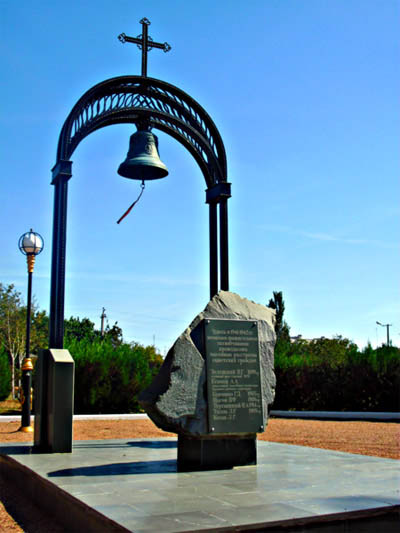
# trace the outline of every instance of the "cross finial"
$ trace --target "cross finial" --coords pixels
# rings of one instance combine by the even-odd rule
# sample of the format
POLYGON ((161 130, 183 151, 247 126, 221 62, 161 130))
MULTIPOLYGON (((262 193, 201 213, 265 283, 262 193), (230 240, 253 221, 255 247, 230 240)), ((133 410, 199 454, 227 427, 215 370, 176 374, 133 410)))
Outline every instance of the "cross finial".
POLYGON ((152 48, 156 48, 163 49, 165 53, 171 50, 171 46, 167 43, 162 43, 154 42, 150 36, 148 36, 148 27, 151 23, 147 18, 143 18, 139 21, 142 25, 142 34, 136 37, 137 38, 127 36, 123 33, 118 36, 118 39, 123 43, 128 42, 132 43, 137 44, 138 48, 142 50, 142 70, 141 75, 145 77, 147 76, 147 54, 152 48))

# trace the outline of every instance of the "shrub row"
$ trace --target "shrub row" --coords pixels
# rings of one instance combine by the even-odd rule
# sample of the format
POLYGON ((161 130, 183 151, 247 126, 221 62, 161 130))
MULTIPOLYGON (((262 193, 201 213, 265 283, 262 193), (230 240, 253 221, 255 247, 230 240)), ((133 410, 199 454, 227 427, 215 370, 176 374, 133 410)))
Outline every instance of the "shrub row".
MULTIPOLYGON (((275 352, 275 370, 277 378, 276 396, 272 408, 278 410, 390 411, 400 411, 400 349, 384 346, 375 350, 369 346, 361 352, 349 340, 338 337, 337 339, 318 339, 309 343, 301 340, 294 343, 278 341, 275 352)), ((139 392, 148 386, 162 364, 162 359, 152 346, 145 347, 138 344, 127 344, 115 345, 111 339, 82 339, 66 338, 66 345, 75 361, 75 399, 74 412, 78 414, 105 413, 125 413, 141 411, 137 399, 139 392)), ((0 400, 7 398, 11 390, 11 373, 7 355, 4 351, 0 353, 0 400)))
POLYGON ((384 346, 375 350, 368 346, 362 353, 348 341, 343 351, 335 356, 320 350, 321 346, 307 344, 301 346, 281 351, 277 345, 275 364, 277 381, 275 401, 272 408, 278 410, 376 411, 394 412, 400 410, 400 352, 398 348, 384 346))
POLYGON ((122 344, 118 346, 114 346, 111 340, 89 340, 85 338, 81 340, 71 339, 66 339, 66 345, 75 361, 75 379, 74 412, 78 414, 129 413, 138 412, 140 408, 137 399, 139 392, 149 385, 162 363, 162 357, 156 354, 154 346, 145 347, 138 344, 122 344))
POLYGON ((11 391, 11 370, 8 355, 3 349, 0 353, 0 401, 7 399, 11 391))

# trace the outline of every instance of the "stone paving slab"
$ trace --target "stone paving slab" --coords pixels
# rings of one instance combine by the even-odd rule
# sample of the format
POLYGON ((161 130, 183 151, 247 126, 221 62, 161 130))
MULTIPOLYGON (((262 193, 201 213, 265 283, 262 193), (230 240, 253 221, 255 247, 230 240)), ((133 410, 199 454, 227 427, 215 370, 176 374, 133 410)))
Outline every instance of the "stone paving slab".
POLYGON ((60 493, 68 495, 70 503, 77 500, 120 526, 121 530, 143 533, 162 531, 166 533, 190 531, 227 531, 240 528, 312 521, 332 519, 353 513, 364 513, 388 510, 400 504, 400 461, 298 446, 258 441, 258 465, 216 471, 177 473, 176 468, 177 443, 175 438, 158 439, 124 439, 100 441, 74 441, 73 454, 37 454, 32 452, 32 447, 26 444, 0 445, 0 465, 4 473, 8 463, 28 468, 48 484, 50 482, 60 489, 60 493))

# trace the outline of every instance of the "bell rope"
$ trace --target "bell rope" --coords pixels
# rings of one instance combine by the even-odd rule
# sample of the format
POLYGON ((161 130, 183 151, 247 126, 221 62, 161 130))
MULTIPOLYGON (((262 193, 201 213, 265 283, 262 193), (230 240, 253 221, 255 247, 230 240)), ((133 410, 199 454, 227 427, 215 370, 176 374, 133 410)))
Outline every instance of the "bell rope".
POLYGON ((129 214, 132 209, 140 199, 144 191, 145 185, 144 180, 142 180, 141 187, 141 191, 138 197, 132 204, 128 209, 120 218, 117 222, 118 225, 128 214, 129 214))

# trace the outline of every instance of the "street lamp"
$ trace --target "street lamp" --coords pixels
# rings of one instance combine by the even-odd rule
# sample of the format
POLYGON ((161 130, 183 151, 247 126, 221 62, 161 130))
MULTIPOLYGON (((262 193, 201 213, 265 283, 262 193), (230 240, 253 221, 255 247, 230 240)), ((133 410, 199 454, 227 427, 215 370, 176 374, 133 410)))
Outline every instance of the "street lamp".
POLYGON ((27 314, 26 325, 26 342, 25 357, 21 368, 22 372, 22 399, 21 397, 22 409, 21 426, 19 431, 26 432, 34 432, 30 422, 31 414, 31 387, 33 366, 30 356, 30 338, 31 316, 32 282, 32 277, 36 255, 40 254, 44 245, 42 237, 31 229, 31 230, 20 237, 18 245, 21 252, 27 256, 28 276, 27 314))
POLYGON ((393 325, 391 324, 383 324, 378 321, 376 321, 376 325, 377 324, 383 327, 386 327, 387 331, 387 346, 390 346, 389 331, 389 327, 393 325))

